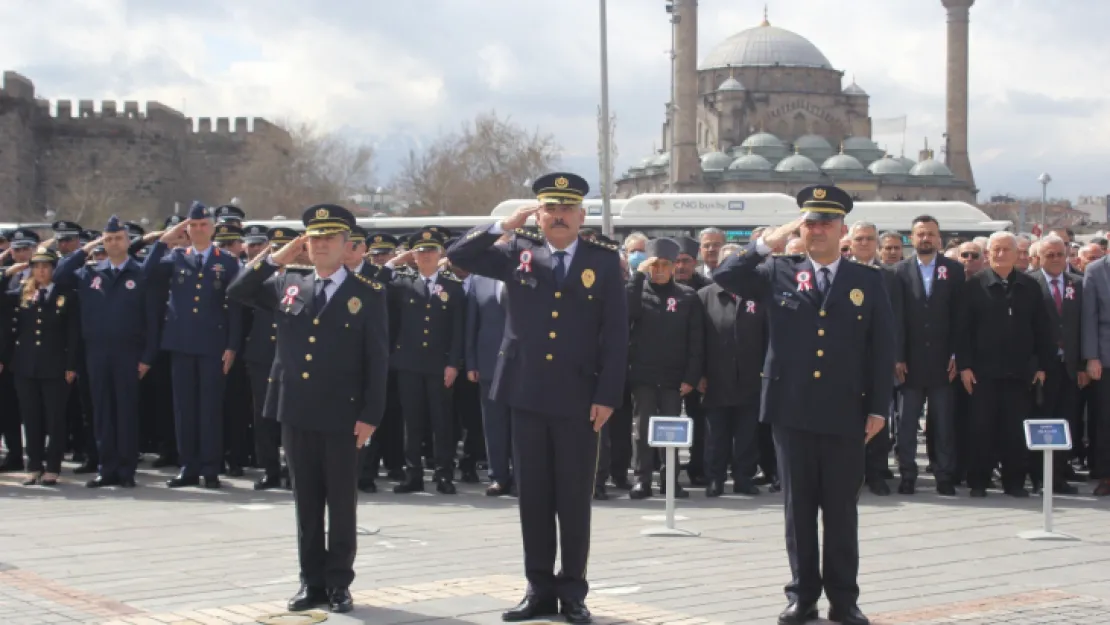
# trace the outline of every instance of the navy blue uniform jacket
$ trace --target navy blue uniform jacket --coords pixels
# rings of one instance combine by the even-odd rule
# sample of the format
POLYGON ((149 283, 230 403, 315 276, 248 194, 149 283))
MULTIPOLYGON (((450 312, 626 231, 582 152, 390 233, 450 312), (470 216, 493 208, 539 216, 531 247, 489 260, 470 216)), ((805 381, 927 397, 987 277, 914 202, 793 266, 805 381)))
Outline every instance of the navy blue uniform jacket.
POLYGON ((747 248, 730 257, 713 272, 713 279, 726 290, 764 307, 768 317, 769 337, 763 372, 761 421, 815 433, 863 436, 867 415, 887 415, 892 390, 895 349, 893 314, 880 269, 841 259, 826 301, 822 307, 812 264, 804 255, 760 256, 754 241, 747 248), (808 272, 811 290, 799 289, 800 272, 808 272))
POLYGON ((518 409, 571 418, 589 418, 591 403, 614 408, 621 406, 627 365, 629 336, 627 303, 619 257, 615 247, 580 238, 561 288, 555 287, 554 260, 543 238, 518 229, 513 239, 505 246, 494 246, 500 235, 490 233, 493 224, 474 228, 447 251, 451 262, 465 271, 503 281, 506 285, 503 299, 506 309, 506 326, 491 390, 492 398, 518 409), (521 257, 527 251, 532 271, 523 271, 521 257))

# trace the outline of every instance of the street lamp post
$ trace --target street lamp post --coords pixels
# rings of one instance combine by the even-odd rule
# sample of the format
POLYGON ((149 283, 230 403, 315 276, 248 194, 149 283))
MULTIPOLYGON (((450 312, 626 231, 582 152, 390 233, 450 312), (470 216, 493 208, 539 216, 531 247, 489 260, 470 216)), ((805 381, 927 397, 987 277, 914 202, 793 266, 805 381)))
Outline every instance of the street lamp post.
POLYGON ((1047 231, 1047 224, 1046 220, 1047 210, 1047 186, 1052 180, 1051 176, 1047 173, 1042 173, 1038 178, 1038 182, 1042 183, 1042 203, 1041 226, 1042 234, 1047 231))
POLYGON ((600 45, 601 87, 602 177, 602 231, 605 236, 612 236, 612 220, 610 199, 612 179, 612 167, 611 160, 612 154, 609 109, 607 39, 607 0, 599 0, 600 45))

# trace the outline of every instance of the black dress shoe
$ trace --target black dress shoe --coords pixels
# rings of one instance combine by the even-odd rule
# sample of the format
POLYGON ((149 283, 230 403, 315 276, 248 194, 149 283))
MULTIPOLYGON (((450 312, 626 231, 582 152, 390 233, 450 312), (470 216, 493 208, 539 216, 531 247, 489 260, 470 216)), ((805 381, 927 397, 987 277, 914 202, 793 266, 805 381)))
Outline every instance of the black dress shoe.
POLYGON ((203 484, 202 484, 205 489, 220 489, 222 485, 218 477, 216 476, 207 476, 203 478, 203 484))
POLYGON ((889 486, 885 480, 880 479, 876 480, 872 480, 868 481, 868 487, 871 493, 877 496, 889 496, 891 493, 889 486))
POLYGON ((760 491, 757 486, 750 482, 742 480, 738 482, 734 478, 733 489, 733 494, 741 494, 751 496, 759 495, 760 491))
POLYGON ((305 584, 302 584, 299 590, 288 602, 287 607, 289 611, 296 612, 309 610, 318 606, 323 605, 330 604, 330 598, 328 593, 324 588, 318 587, 312 587, 305 584))
POLYGON ((508 494, 511 489, 501 483, 495 481, 488 486, 485 492, 486 496, 493 497, 499 497, 508 494))
POLYGON ((253 486, 254 490, 259 491, 280 488, 282 485, 282 478, 277 475, 265 475, 257 480, 253 486))
POLYGON ((441 477, 436 480, 436 488, 437 492, 447 495, 453 495, 457 493, 456 488, 451 479, 441 477))
POLYGON ((370 494, 374 494, 378 492, 378 490, 375 481, 371 479, 360 479, 357 486, 358 490, 364 493, 370 494))
POLYGON ((581 624, 585 624, 592 623, 591 615, 583 601, 577 600, 564 600, 561 601, 561 613, 568 623, 581 624))
POLYGON ((828 614, 828 620, 844 625, 870 625, 870 621, 857 606, 854 605, 844 610, 837 606, 830 607, 828 614))
POLYGON ((345 613, 350 612, 353 608, 353 599, 348 588, 334 588, 328 590, 328 601, 330 611, 334 613, 345 613))
POLYGON ((509 622, 525 621, 547 616, 555 616, 559 614, 557 602, 554 598, 540 598, 535 595, 527 594, 524 598, 517 606, 507 611, 502 614, 502 621, 509 622))
POLYGON ((780 614, 777 621, 779 625, 801 625, 818 619, 818 612, 816 603, 793 601, 780 614))
POLYGON ((86 483, 86 488, 97 488, 120 485, 120 480, 114 476, 107 476, 99 475, 86 483))
POLYGON ((911 479, 906 478, 902 478, 898 488, 898 494, 911 495, 915 494, 915 481, 911 479))
POLYGON ((199 477, 195 476, 189 476, 182 473, 167 481, 166 484, 168 488, 177 488, 194 486, 198 486, 200 483, 199 477))
POLYGON ((634 484, 629 493, 630 498, 634 500, 638 500, 651 497, 653 494, 651 486, 642 481, 634 484))
POLYGON ((609 495, 608 495, 606 486, 603 484, 595 484, 593 495, 593 499, 599 501, 605 501, 609 500, 609 495))
POLYGON ((782 491, 781 481, 776 477, 772 479, 770 487, 769 486, 768 491, 773 493, 777 493, 782 491))
POLYGON ((706 488, 706 497, 712 498, 721 496, 724 492, 724 485, 721 481, 715 480, 711 480, 709 485, 706 488))
POLYGON ((480 483, 480 478, 476 470, 471 468, 461 470, 460 481, 464 483, 480 483))
POLYGON ((88 474, 97 473, 99 469, 97 463, 87 461, 76 467, 72 470, 74 474, 88 474))
POLYGON ((621 490, 631 490, 632 484, 626 475, 612 477, 611 481, 614 487, 621 490))
POLYGON ((939 495, 948 496, 953 496, 957 495, 955 487, 952 483, 942 481, 937 483, 936 490, 939 495))
POLYGON ((126 477, 124 478, 120 478, 119 485, 124 488, 136 488, 136 482, 134 477, 126 477))

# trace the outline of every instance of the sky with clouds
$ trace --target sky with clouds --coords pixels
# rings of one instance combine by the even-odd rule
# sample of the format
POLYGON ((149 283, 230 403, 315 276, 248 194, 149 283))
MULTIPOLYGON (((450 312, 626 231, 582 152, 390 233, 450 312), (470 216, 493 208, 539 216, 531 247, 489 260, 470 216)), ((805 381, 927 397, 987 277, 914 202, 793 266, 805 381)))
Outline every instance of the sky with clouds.
MULTIPOLYGON (((235 0, 37 0, 0 3, 0 59, 35 82, 39 95, 52 99, 157 100, 195 117, 261 116, 310 120, 375 142, 382 157, 377 170, 385 183, 404 154, 481 112, 494 109, 522 124, 554 134, 564 149, 564 165, 597 180, 597 109, 600 98, 598 0, 235 0)), ((1039 195, 1038 173, 1052 173, 1051 196, 1110 193, 1110 96, 1105 86, 1110 59, 1104 26, 1110 22, 1110 3, 1105 0, 990 0, 972 7, 970 149, 981 200, 995 193, 1039 195)), ((870 94, 872 118, 908 115, 907 155, 915 158, 925 139, 938 147, 944 126, 945 12, 940 1, 842 0, 768 0, 770 23, 803 35, 870 94)), ((670 86, 670 27, 662 0, 609 0, 610 97, 617 120, 618 174, 661 145, 661 124, 670 86)), ((699 58, 725 37, 761 22, 764 3, 750 0, 700 0, 699 58)), ((900 137, 875 137, 895 154, 902 149, 900 137)))

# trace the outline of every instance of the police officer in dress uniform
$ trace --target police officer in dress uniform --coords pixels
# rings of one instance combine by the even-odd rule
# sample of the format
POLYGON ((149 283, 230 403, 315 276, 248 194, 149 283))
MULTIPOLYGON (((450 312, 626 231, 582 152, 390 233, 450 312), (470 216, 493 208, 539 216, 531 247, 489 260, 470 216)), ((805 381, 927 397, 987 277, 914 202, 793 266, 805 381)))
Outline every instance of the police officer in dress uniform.
MULTIPOLYGON (((397 481, 404 481, 406 474, 404 468, 404 429, 396 371, 391 368, 387 384, 385 413, 381 424, 372 437, 365 457, 361 460, 360 469, 363 478, 378 475, 379 465, 384 465, 389 479, 397 481)), ((364 268, 369 278, 376 278, 382 267, 395 256, 399 243, 398 238, 388 233, 380 232, 367 236, 367 258, 370 264, 364 268)), ((395 336, 391 335, 390 345, 395 344, 395 336)), ((395 321, 391 319, 391 331, 395 321)))
POLYGON ((82 332, 92 395, 94 423, 100 462, 97 475, 85 485, 91 488, 115 485, 133 487, 139 443, 139 383, 149 371, 156 358, 158 341, 158 314, 159 293, 151 287, 138 262, 128 256, 129 239, 119 219, 114 216, 108 221, 102 237, 60 261, 54 281, 61 286, 76 289, 81 308, 82 332), (104 245, 107 259, 92 265, 86 263, 87 255, 99 245, 104 245))
MULTIPOLYGON (((8 453, 4 461, 0 466, 0 472, 24 471, 22 424, 19 406, 10 359, 0 359, 0 406, 5 407, 0 412, 0 433, 8 453)), ((20 270, 5 275, 5 279, 0 281, 0 293, 18 289, 30 276, 30 268, 24 264, 29 262, 40 241, 39 235, 32 230, 25 228, 17 228, 11 232, 9 257, 12 263, 9 267, 23 266, 20 270)), ((14 341, 17 328, 18 318, 13 309, 12 315, 8 317, 8 341, 14 341)))
POLYGON ((588 591, 586 572, 590 539, 590 511, 599 451, 599 431, 622 399, 627 362, 629 334, 627 304, 618 249, 612 245, 580 239, 578 233, 586 215, 581 203, 589 188, 585 180, 574 174, 554 173, 539 177, 533 187, 541 206, 520 209, 504 221, 470 230, 447 254, 453 264, 469 272, 504 281, 508 313, 500 360, 494 375, 490 396, 511 406, 512 433, 528 589, 520 604, 502 615, 504 621, 522 621, 561 612, 572 623, 592 622, 584 601, 588 591), (522 227, 535 214, 543 235, 532 234, 522 227), (505 246, 494 246, 503 232, 514 232, 514 238, 505 246), (562 572, 553 574, 557 545, 562 555, 562 572))
POLYGON ((368 441, 383 414, 388 361, 388 325, 384 285, 348 271, 341 263, 354 217, 342 207, 324 204, 311 207, 303 214, 308 234, 293 240, 274 255, 255 261, 229 289, 229 297, 253 308, 271 310, 278 325, 274 385, 279 388, 276 410, 292 478, 297 517, 301 588, 289 602, 290 611, 306 610, 324 604, 335 612, 350 612, 353 602, 348 588, 354 577, 353 565, 357 546, 356 522, 358 450, 368 441), (294 272, 277 273, 279 266, 289 264, 305 245, 316 269, 307 275, 294 272), (325 544, 325 509, 328 513, 327 548, 325 544))
MULTIPOLYGON (((244 467, 252 465, 253 449, 251 395, 250 381, 243 358, 237 358, 227 374, 223 405, 224 451, 227 467, 227 476, 240 477, 244 475, 244 467)), ((214 242, 221 249, 238 259, 245 254, 244 231, 233 216, 217 223, 214 242)), ((251 326, 251 312, 249 308, 240 307, 243 343, 234 346, 235 353, 242 354, 245 347, 245 342, 251 326)), ((238 207, 224 206, 225 212, 238 207)), ((240 261, 240 271, 245 263, 240 261)))
POLYGON ((846 229, 843 218, 852 208, 852 197, 837 187, 819 185, 806 188, 796 197, 803 217, 767 233, 724 262, 713 274, 713 279, 726 290, 767 309, 770 337, 763 374, 762 421, 772 423, 785 500, 786 542, 793 580, 784 588, 790 603, 777 619, 781 625, 792 625, 815 620, 822 586, 830 603, 829 620, 850 625, 870 623, 857 606, 858 542, 857 496, 862 484, 866 442, 882 430, 893 386, 894 348, 893 315, 880 270, 842 258, 838 244, 846 229), (800 228, 808 255, 778 255, 768 259, 771 249, 784 244, 793 231, 800 228), (825 544, 822 568, 817 525, 819 511, 823 519, 825 544))
POLYGON ((212 212, 219 225, 228 224, 242 229, 242 223, 246 216, 245 212, 240 208, 232 204, 226 204, 218 207, 212 212))
POLYGON ((238 304, 226 302, 226 287, 239 274, 239 260, 211 245, 214 227, 209 209, 195 201, 186 220, 166 232, 152 247, 144 266, 144 273, 158 283, 169 285, 169 298, 161 345, 171 352, 176 431, 181 472, 166 483, 171 488, 199 485, 202 477, 204 488, 220 488, 218 474, 222 465, 223 397, 226 378, 235 358, 235 349, 240 343, 242 318, 238 304), (189 235, 192 246, 172 250, 167 256, 167 246, 185 232, 189 235))
MULTIPOLYGON (((78 353, 77 384, 71 386, 68 391, 69 395, 66 406, 66 429, 69 442, 67 449, 73 451, 73 461, 83 463, 87 461, 87 452, 90 447, 96 450, 91 428, 85 428, 85 423, 91 423, 91 415, 83 415, 86 404, 82 399, 84 394, 82 387, 87 388, 87 372, 82 371, 83 353, 78 353)), ((63 220, 54 222, 51 227, 54 235, 52 248, 61 259, 72 253, 88 242, 88 240, 82 240, 84 231, 78 223, 63 220)), ((78 341, 78 350, 81 350, 81 341, 78 341)), ((75 306, 74 310, 76 315, 78 309, 75 306)))
POLYGON ((31 277, 19 287, 5 294, 17 320, 13 340, 6 344, 6 360, 10 361, 27 437, 26 444, 29 475, 23 485, 57 485, 66 439, 66 407, 72 382, 76 379, 77 348, 80 338, 77 327, 76 302, 72 293, 52 282, 58 255, 47 247, 39 247, 30 260, 31 277))

